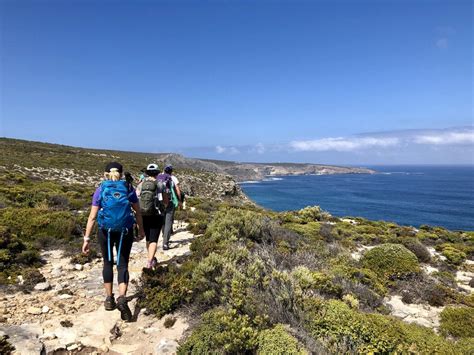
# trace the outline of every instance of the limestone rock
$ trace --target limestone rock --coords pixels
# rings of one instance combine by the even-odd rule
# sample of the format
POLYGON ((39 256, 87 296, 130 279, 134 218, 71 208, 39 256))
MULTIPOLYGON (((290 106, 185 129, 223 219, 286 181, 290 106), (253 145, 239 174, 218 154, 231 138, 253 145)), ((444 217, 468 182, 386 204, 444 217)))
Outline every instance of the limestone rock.
POLYGON ((31 306, 27 309, 27 313, 35 315, 38 315, 42 314, 42 309, 40 308, 31 306))
POLYGON ((157 355, 172 354, 176 353, 177 347, 178 349, 178 344, 176 341, 167 339, 165 338, 166 339, 161 339, 160 343, 156 346, 155 350, 155 354, 157 355))
POLYGON ((51 289, 51 285, 46 281, 47 282, 42 282, 35 285, 34 290, 39 291, 46 291, 51 289))

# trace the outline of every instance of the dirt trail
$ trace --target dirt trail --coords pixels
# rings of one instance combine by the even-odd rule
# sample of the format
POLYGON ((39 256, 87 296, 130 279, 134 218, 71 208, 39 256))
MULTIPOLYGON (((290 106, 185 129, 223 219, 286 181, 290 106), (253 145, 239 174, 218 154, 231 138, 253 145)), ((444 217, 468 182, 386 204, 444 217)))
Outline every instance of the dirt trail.
MULTIPOLYGON (((130 309, 137 314, 137 321, 129 323, 122 322, 118 310, 106 312, 103 307, 104 295, 102 281, 102 264, 101 259, 83 266, 70 264, 70 258, 64 258, 59 250, 45 252, 43 256, 47 262, 40 270, 48 282, 37 285, 37 289, 30 294, 19 292, 12 294, 0 294, 0 314, 5 321, 0 326, 0 335, 6 334, 10 336, 10 341, 16 348, 16 354, 29 354, 52 353, 60 354, 77 353, 87 354, 94 353, 125 354, 172 354, 176 352, 177 343, 188 326, 186 320, 179 314, 171 315, 177 319, 175 325, 167 330, 163 324, 166 317, 160 319, 147 315, 136 307, 136 285, 146 261, 146 247, 144 240, 133 244, 129 265, 130 281, 128 297, 133 299, 129 302, 130 309)), ((195 236, 187 231, 184 224, 176 226, 176 233, 171 237, 170 250, 163 252, 159 246, 157 257, 159 262, 189 253, 189 246, 195 236)))

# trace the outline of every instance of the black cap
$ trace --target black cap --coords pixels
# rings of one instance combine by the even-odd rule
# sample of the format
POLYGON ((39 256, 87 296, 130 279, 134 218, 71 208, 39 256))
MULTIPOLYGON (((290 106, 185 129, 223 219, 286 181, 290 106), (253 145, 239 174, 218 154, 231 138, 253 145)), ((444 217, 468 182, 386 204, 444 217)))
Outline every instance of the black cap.
POLYGON ((166 166, 164 170, 166 174, 167 173, 170 174, 172 172, 173 168, 171 165, 167 165, 169 166, 166 166))
POLYGON ((117 169, 119 173, 121 173, 123 172, 123 168, 121 164, 117 162, 111 162, 107 164, 105 168, 105 172, 110 172, 113 168, 117 169))

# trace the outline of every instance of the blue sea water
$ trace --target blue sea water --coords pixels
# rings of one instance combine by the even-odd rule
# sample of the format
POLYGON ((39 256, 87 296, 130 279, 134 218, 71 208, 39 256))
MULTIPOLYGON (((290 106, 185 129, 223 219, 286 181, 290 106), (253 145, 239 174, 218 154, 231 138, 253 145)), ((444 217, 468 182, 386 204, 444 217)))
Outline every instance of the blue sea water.
POLYGON ((453 230, 474 230, 474 166, 375 166, 371 168, 379 173, 371 175, 366 174, 314 175, 273 177, 260 182, 249 182, 241 184, 242 189, 250 198, 263 207, 277 211, 301 209, 309 205, 318 205, 336 216, 356 216, 374 220, 392 221, 402 225, 418 226, 425 224, 444 227, 453 230))

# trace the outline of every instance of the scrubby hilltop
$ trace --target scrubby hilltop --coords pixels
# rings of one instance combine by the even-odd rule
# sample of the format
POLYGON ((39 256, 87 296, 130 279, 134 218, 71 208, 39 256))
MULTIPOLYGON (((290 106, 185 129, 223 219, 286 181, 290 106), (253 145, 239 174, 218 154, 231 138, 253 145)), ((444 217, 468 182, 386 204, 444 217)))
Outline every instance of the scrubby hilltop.
MULTIPOLYGON (((369 353, 374 352, 469 354, 474 348, 474 280, 474 232, 451 231, 433 226, 423 226, 417 229, 380 221, 371 221, 361 218, 337 218, 317 207, 309 207, 299 211, 276 213, 259 208, 245 199, 232 177, 219 171, 212 171, 214 162, 198 162, 199 166, 191 166, 185 157, 91 150, 1 139, 2 148, 0 202, 0 280, 3 292, 33 292, 31 298, 41 291, 33 288, 51 275, 42 273, 46 255, 59 248, 73 264, 94 264, 98 255, 96 247, 87 259, 77 253, 90 199, 104 163, 112 159, 119 160, 135 174, 148 162, 161 159, 176 165, 190 193, 188 209, 177 212, 177 218, 188 223, 189 232, 199 237, 192 240, 189 254, 169 259, 154 271, 144 270, 137 288, 138 306, 152 317, 151 326, 160 324, 159 319, 177 311, 190 325, 180 343, 178 354, 243 354, 369 353)), ((17 318, 6 305, 0 314, 1 328, 15 326, 17 318)), ((0 337, 0 353, 8 353, 8 340, 0 337)), ((121 341, 118 335, 109 345, 111 349, 121 341)), ((81 350, 80 338, 71 351, 81 350)), ((133 337, 125 336, 132 343, 133 337)))

